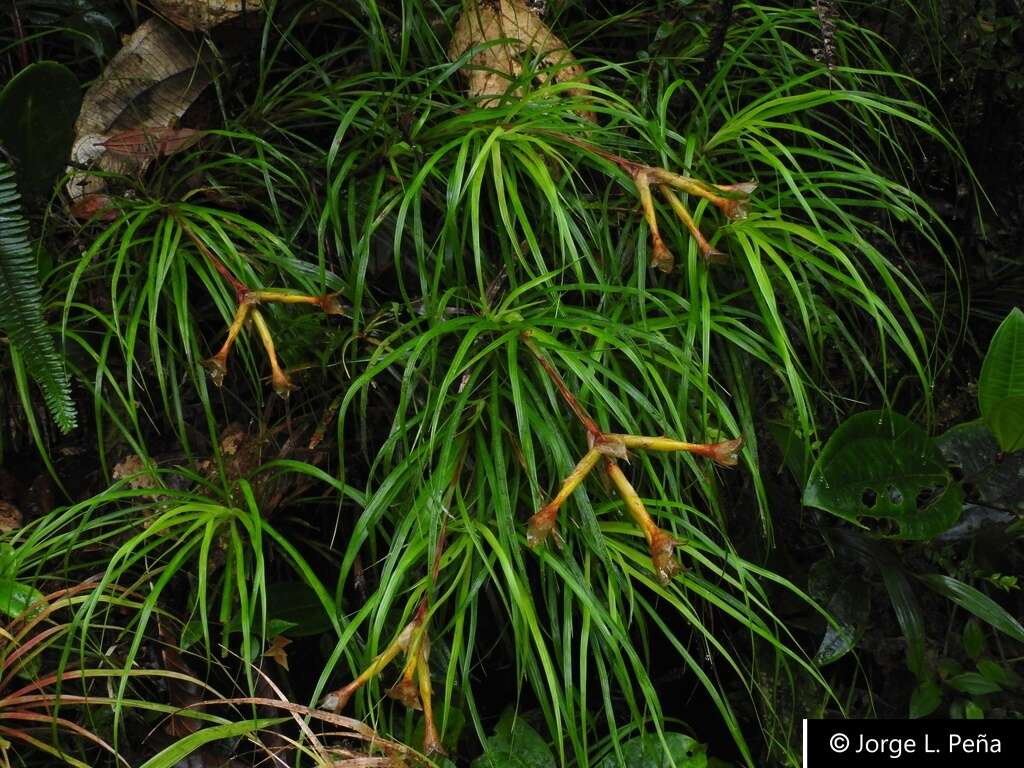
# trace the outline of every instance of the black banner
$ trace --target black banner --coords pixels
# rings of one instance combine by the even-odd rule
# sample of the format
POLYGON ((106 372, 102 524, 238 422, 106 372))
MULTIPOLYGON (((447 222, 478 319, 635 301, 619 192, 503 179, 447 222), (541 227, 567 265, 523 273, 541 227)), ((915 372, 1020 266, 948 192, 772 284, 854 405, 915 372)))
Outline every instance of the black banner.
POLYGON ((1024 722, 1012 720, 804 720, 804 737, 803 768, 997 768, 1003 766, 1024 767, 1024 722))

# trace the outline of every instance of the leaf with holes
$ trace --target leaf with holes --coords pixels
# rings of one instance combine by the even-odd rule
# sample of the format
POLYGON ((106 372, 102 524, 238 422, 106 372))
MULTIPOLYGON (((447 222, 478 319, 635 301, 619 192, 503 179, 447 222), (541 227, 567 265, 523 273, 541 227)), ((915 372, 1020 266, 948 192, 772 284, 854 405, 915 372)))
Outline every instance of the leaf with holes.
POLYGON ((1024 448, 1024 312, 1015 307, 997 329, 983 363, 978 388, 979 408, 983 419, 992 431, 1003 451, 1010 452, 1024 448))
POLYGON ((944 457, 935 443, 922 428, 901 415, 872 411, 855 415, 844 422, 830 438, 813 468, 802 499, 805 505, 819 508, 862 526, 882 537, 900 539, 925 539, 944 531, 957 521, 961 513, 962 493, 949 474, 944 457))

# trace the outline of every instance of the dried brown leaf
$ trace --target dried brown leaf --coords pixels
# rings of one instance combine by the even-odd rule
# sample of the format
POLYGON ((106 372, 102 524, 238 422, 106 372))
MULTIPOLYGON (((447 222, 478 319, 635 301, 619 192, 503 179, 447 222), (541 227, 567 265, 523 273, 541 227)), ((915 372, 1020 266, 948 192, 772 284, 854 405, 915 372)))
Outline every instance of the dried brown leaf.
POLYGON ((0 501, 0 532, 8 532, 20 528, 23 522, 23 518, 19 509, 14 505, 4 501, 0 501))
POLYGON ((262 0, 152 0, 155 7, 166 19, 179 27, 188 30, 206 31, 222 23, 245 13, 260 12, 263 7, 262 0))
POLYGON ((155 489, 161 487, 158 478, 147 467, 143 459, 136 454, 130 454, 116 464, 112 472, 113 480, 127 479, 130 487, 135 490, 144 489, 155 489))
MULTIPOLYGON (((157 18, 151 18, 139 26, 109 63, 101 76, 86 93, 75 129, 76 138, 71 150, 71 161, 77 167, 86 167, 117 174, 136 175, 144 171, 155 155, 180 150, 185 135, 177 134, 175 141, 167 141, 166 134, 212 80, 199 51, 186 34, 157 18), (131 140, 125 137, 152 137, 151 147, 162 147, 162 152, 127 152, 115 151, 131 140)), ((106 180, 90 173, 75 173, 66 186, 73 202, 93 196, 102 196, 106 188, 106 180)))
MULTIPOLYGON (((552 77, 558 83, 572 81, 585 85, 589 82, 584 70, 578 63, 564 42, 551 31, 538 15, 530 10, 525 0, 470 0, 456 25, 448 52, 450 59, 457 60, 472 49, 486 45, 475 53, 461 71, 468 81, 468 92, 471 97, 481 97, 481 107, 496 107, 510 86, 522 73, 521 55, 530 52, 537 54, 542 65, 554 69, 552 77)), ((570 96, 586 96, 586 88, 568 88, 570 96)), ((587 110, 580 115, 593 121, 595 116, 587 110)), ((521 97, 521 90, 517 88, 510 95, 521 97)), ((539 75, 542 82, 546 79, 546 75, 539 75)))
POLYGON ((202 132, 187 128, 151 128, 143 127, 118 133, 112 136, 102 144, 108 152, 124 155, 138 159, 153 159, 162 155, 169 155, 183 150, 195 144, 202 137, 202 132))
POLYGON ((287 651, 285 649, 292 641, 286 637, 281 635, 277 635, 271 641, 267 649, 262 656, 271 658, 280 666, 287 671, 289 670, 289 664, 287 651))

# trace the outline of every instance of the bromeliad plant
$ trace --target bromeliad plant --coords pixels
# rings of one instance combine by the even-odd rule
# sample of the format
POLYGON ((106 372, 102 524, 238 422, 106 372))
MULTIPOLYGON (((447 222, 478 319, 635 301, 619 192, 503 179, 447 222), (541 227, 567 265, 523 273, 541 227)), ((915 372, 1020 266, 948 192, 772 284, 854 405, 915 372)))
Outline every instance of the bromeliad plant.
POLYGON ((641 530, 647 542, 656 576, 666 586, 681 569, 673 553, 677 542, 654 522, 636 491, 617 464, 617 459, 627 460, 629 448, 665 452, 681 451, 708 457, 724 468, 737 466, 742 437, 714 444, 694 444, 662 437, 610 434, 603 432, 581 406, 552 365, 527 338, 525 343, 549 376, 560 394, 586 430, 589 449, 564 482, 555 498, 529 519, 526 537, 531 546, 540 546, 553 532, 557 543, 562 543, 555 528, 559 509, 595 466, 602 464, 635 523, 641 530))
MULTIPOLYGON (((809 447, 836 398, 888 398, 894 375, 929 399, 941 319, 897 247, 907 232, 939 253, 945 226, 915 189, 907 158, 920 134, 957 152, 877 36, 851 22, 838 25, 834 70, 813 59, 821 28, 813 9, 798 4, 739 2, 714 51, 695 7, 663 6, 673 23, 634 5, 559 4, 530 37, 480 38, 452 47, 463 5, 396 0, 298 12, 275 6, 244 68, 214 74, 243 84, 197 95, 200 114, 222 116, 171 158, 148 158, 148 176, 105 180, 106 219, 72 226, 49 289, 63 291, 68 370, 92 399, 91 422, 104 479, 129 454, 160 481, 156 488, 116 485, 31 525, 43 564, 93 562, 95 546, 108 564, 102 582, 146 589, 129 655, 145 650, 145 622, 166 602, 193 612, 191 640, 212 656, 231 646, 248 665, 279 634, 317 632, 327 648, 301 698, 355 709, 385 733, 414 740, 419 717, 385 701, 380 681, 404 653, 393 695, 422 709, 425 752, 485 742, 497 712, 492 689, 530 709, 563 766, 623 757, 624 739, 692 714, 663 680, 681 669, 726 726, 744 765, 797 760, 780 699, 798 678, 812 681, 824 708, 830 694, 797 633, 772 607, 780 592, 819 610, 796 586, 737 550, 736 531, 753 529, 771 543, 773 511, 761 476, 758 440, 766 413, 785 412, 809 447), (321 623, 273 615, 274 580, 300 581, 321 623), (258 449, 241 471, 230 471, 229 424, 244 424, 258 449), (467 93, 456 73, 509 49, 481 91, 467 93), (250 320, 267 355, 273 387, 290 399, 266 398, 262 361, 242 329, 250 320), (594 470, 610 483, 636 525, 587 479, 594 470), (581 461, 577 426, 565 418, 567 404, 588 434, 588 451, 581 461), (288 485, 272 504, 254 488, 278 480, 288 485), (723 483, 716 470, 741 460, 751 469, 723 483), (554 533, 558 510, 572 494, 576 513, 554 533), (565 545, 558 551, 538 545, 553 535, 565 545), (674 554, 685 541, 686 570, 674 554)), ((85 636, 103 615, 97 602, 78 628, 85 636)))

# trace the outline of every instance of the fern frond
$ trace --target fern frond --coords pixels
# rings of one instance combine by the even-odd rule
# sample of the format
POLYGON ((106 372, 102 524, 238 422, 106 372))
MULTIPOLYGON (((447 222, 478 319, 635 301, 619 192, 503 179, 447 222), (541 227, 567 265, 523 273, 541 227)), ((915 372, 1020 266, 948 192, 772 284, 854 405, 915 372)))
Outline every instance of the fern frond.
POLYGON ((76 413, 70 394, 70 386, 61 360, 44 322, 42 296, 36 271, 36 265, 27 234, 28 225, 21 213, 19 196, 13 170, 8 164, 0 161, 0 328, 8 337, 11 345, 23 358, 30 374, 42 390, 53 419, 63 432, 68 432, 76 426, 76 413))

